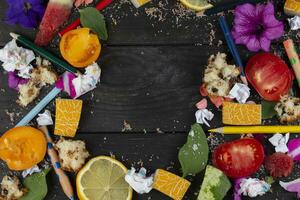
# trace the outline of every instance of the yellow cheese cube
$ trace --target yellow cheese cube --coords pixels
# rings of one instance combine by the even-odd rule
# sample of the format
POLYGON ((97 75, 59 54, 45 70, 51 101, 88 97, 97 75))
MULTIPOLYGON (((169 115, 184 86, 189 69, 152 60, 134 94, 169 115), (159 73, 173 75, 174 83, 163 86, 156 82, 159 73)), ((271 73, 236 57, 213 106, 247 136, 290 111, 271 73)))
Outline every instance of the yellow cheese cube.
POLYGON ((55 127, 54 134, 57 135, 69 137, 74 137, 76 133, 80 119, 82 107, 82 100, 62 99, 56 99, 56 110, 55 127))
POLYGON ((222 114, 222 120, 224 124, 235 125, 260 125, 262 120, 261 115, 262 110, 261 109, 261 105, 255 104, 242 104, 229 102, 225 102, 223 103, 222 114))
POLYGON ((167 171, 161 169, 157 169, 155 175, 154 179, 153 188, 176 200, 180 200, 183 198, 191 183, 185 179, 167 171))
POLYGON ((298 0, 286 0, 284 7, 284 12, 289 15, 300 15, 300 1, 298 0))
POLYGON ((131 1, 137 9, 138 8, 141 6, 142 6, 147 3, 151 1, 149 0, 131 0, 131 1))

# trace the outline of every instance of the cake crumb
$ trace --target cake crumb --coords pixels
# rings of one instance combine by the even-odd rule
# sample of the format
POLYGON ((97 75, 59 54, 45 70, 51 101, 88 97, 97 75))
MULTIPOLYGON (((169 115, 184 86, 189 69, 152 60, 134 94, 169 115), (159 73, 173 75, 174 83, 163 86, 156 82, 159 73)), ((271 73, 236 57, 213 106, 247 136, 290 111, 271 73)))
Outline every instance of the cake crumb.
POLYGON ((89 152, 87 151, 85 142, 81 140, 69 140, 71 139, 66 140, 62 136, 59 141, 55 143, 54 148, 58 151, 58 155, 61 163, 62 169, 72 172, 77 172, 82 168, 85 163, 86 159, 90 156, 89 152))
POLYGON ((132 128, 130 124, 125 120, 124 119, 123 124, 122 132, 132 131, 132 128))
POLYGON ((15 115, 15 113, 13 112, 9 112, 9 110, 5 109, 5 112, 8 117, 9 115, 10 122, 14 122, 15 120, 14 121, 15 115))
POLYGON ((1 188, 0 199, 3 200, 15 200, 19 199, 24 196, 27 192, 28 190, 22 186, 22 185, 19 179, 15 176, 14 176, 7 175, 3 177, 1 184, 1 188))

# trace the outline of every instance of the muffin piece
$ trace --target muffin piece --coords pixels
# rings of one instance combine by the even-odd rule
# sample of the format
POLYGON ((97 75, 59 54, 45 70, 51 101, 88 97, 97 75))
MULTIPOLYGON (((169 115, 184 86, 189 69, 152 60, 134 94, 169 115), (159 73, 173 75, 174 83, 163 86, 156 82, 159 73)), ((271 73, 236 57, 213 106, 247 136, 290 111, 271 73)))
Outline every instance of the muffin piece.
POLYGON ((224 97, 228 96, 231 89, 238 79, 236 78, 239 76, 240 72, 239 68, 234 65, 229 65, 226 61, 226 54, 222 53, 218 53, 217 55, 211 55, 208 61, 208 65, 206 69, 205 68, 204 79, 204 85, 209 95, 214 96, 219 96, 224 97))
POLYGON ((49 67, 47 66, 37 66, 39 67, 33 69, 32 71, 30 80, 26 84, 20 85, 19 86, 19 98, 17 102, 21 106, 25 107, 38 97, 39 94, 42 87, 48 84, 54 84, 58 78, 57 74, 49 67))
POLYGON ((57 81, 58 77, 56 73, 48 66, 40 66, 36 68, 35 67, 32 71, 31 78, 32 81, 41 86, 44 86, 48 84, 53 84, 57 81))
POLYGON ((287 122, 291 122, 300 119, 300 98, 293 97, 286 95, 282 97, 281 96, 280 102, 276 104, 275 109, 282 123, 287 122))
POLYGON ((15 176, 11 176, 5 175, 7 176, 4 176, 1 183, 1 187, 0 200, 17 200, 19 199, 27 193, 27 189, 22 187, 20 180, 15 176))
POLYGON ((59 141, 55 144, 54 148, 58 151, 58 155, 61 163, 62 169, 68 171, 73 172, 77 172, 82 168, 85 163, 86 160, 89 156, 89 152, 87 151, 85 142, 80 140, 67 140, 62 137, 61 137, 59 141))
POLYGON ((24 107, 25 107, 35 99, 37 98, 40 92, 40 87, 37 86, 33 81, 29 81, 28 83, 21 85, 19 85, 19 96, 17 102, 20 105, 24 107))

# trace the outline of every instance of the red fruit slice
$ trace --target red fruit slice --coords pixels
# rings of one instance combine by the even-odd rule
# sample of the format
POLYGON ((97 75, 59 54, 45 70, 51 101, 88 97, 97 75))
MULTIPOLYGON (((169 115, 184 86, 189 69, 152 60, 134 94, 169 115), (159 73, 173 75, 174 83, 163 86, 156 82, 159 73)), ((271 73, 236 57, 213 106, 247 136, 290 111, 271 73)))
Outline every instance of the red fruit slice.
POLYGON ((40 46, 44 46, 48 44, 54 37, 57 32, 58 32, 59 28, 63 23, 67 21, 71 13, 71 10, 74 0, 50 0, 48 4, 43 18, 41 23, 39 27, 39 31, 36 36, 35 43, 40 46))
POLYGON ((293 160, 291 157, 284 153, 277 152, 277 153, 272 154, 272 155, 267 157, 265 163, 266 170, 268 171, 271 176, 275 178, 286 177, 292 172, 293 168, 293 160))
POLYGON ((222 144, 215 149, 213 153, 213 164, 218 168, 224 172, 228 177, 235 178, 245 177, 250 175, 257 171, 263 162, 264 158, 264 150, 262 145, 256 140, 252 138, 245 138, 239 139, 234 141, 222 144))
POLYGON ((273 54, 269 53, 260 53, 252 57, 248 62, 245 70, 247 79, 252 85, 260 95, 263 99, 270 101, 276 101, 280 100, 280 96, 287 94, 292 85, 293 79, 294 78, 293 73, 288 67, 284 61, 278 57, 273 54))

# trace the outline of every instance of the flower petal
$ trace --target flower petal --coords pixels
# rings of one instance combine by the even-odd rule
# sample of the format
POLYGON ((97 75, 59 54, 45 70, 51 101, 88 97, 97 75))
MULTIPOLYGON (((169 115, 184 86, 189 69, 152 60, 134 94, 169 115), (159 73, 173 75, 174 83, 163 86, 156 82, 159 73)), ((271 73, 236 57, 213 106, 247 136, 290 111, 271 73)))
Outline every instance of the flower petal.
POLYGON ((32 11, 33 11, 38 14, 39 18, 39 20, 40 22, 45 12, 45 7, 41 5, 38 5, 34 7, 33 6, 32 11))
POLYGON ((297 179, 296 179, 292 181, 288 182, 284 182, 280 181, 279 183, 281 187, 283 187, 286 191, 293 192, 297 192, 297 196, 300 197, 300 178, 299 178, 297 179))
POLYGON ((256 52, 261 48, 260 43, 256 36, 250 36, 249 40, 246 45, 249 50, 255 52, 256 52))
POLYGON ((273 17, 275 13, 274 6, 271 2, 269 2, 264 6, 263 15, 273 15, 273 17))
POLYGON ((25 17, 19 18, 19 19, 18 23, 24 27, 27 28, 35 28, 37 25, 36 16, 35 14, 30 12, 30 14, 28 13, 30 15, 26 16, 25 14, 25 17))
POLYGON ((41 20, 43 15, 45 11, 45 9, 43 5, 43 0, 17 0, 19 1, 13 0, 7 0, 9 7, 8 11, 6 12, 6 16, 5 21, 10 24, 19 24, 27 28, 33 28, 37 27, 38 22, 41 20), (30 4, 30 8, 26 11, 24 8, 24 2, 26 2, 30 4))
POLYGON ((256 12, 256 7, 254 5, 247 3, 240 6, 237 6, 235 10, 235 16, 234 23, 236 24, 245 25, 249 25, 253 24, 253 20, 255 20, 257 19, 256 12))
POLYGON ((224 100, 224 98, 219 96, 209 96, 210 99, 213 104, 218 108, 223 104, 224 100))
POLYGON ((233 28, 233 31, 237 33, 243 34, 247 34, 252 33, 256 31, 256 27, 254 26, 248 26, 236 24, 233 28))
POLYGON ((261 17, 264 12, 265 12, 265 5, 263 4, 257 4, 256 7, 255 12, 257 17, 261 17))
POLYGON ((208 96, 208 93, 204 84, 202 84, 199 89, 201 95, 204 97, 208 96))
POLYGON ((18 86, 24 84, 25 84, 30 80, 28 79, 20 78, 17 74, 16 72, 8 72, 8 84, 9 88, 13 89, 18 91, 19 90, 18 86))
POLYGON ((263 22, 262 22, 264 27, 274 27, 279 26, 284 24, 282 22, 277 20, 274 15, 266 15, 264 14, 262 18, 263 22))
POLYGON ((34 6, 39 5, 43 4, 43 0, 26 0, 27 2, 31 4, 32 7, 36 7, 34 6))
POLYGON ((77 8, 84 3, 84 0, 76 0, 74 4, 76 8, 77 8))
POLYGON ((300 161, 300 138, 296 138, 298 139, 293 139, 289 141, 288 146, 289 152, 289 156, 291 156, 294 160, 299 161, 300 161))
POLYGON ((201 100, 196 104, 196 106, 199 110, 206 109, 207 108, 207 104, 208 104, 206 99, 205 98, 201 100))
POLYGON ((270 40, 276 39, 281 37, 284 33, 284 28, 283 24, 281 25, 276 27, 272 27, 266 28, 262 35, 263 37, 267 37, 270 40))
POLYGON ((260 43, 261 49, 262 49, 267 52, 269 52, 270 48, 271 42, 268 38, 264 37, 260 37, 260 43))
POLYGON ((246 45, 249 41, 251 37, 251 35, 243 35, 239 34, 236 38, 235 36, 235 43, 238 44, 242 44, 246 45))

